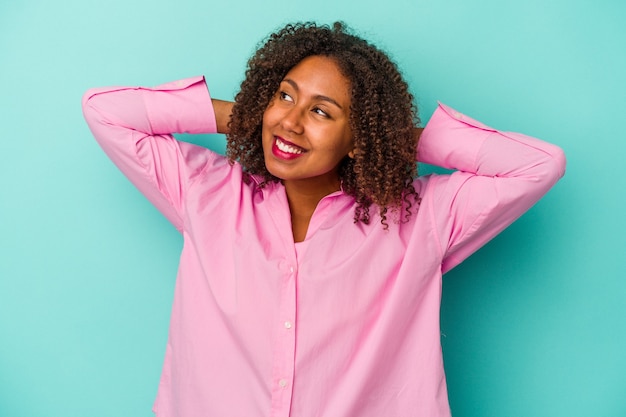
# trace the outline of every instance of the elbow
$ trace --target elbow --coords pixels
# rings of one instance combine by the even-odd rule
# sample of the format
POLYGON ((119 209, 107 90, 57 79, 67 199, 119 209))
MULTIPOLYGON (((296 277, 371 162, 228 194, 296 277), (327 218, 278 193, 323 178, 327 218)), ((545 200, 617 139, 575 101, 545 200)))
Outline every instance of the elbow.
POLYGON ((554 149, 551 153, 551 171, 555 178, 555 182, 564 176, 566 169, 567 162, 566 157, 564 152, 559 146, 553 145, 554 149))
POLYGON ((107 137, 106 130, 110 124, 104 114, 101 107, 101 103, 99 99, 99 91, 96 89, 90 89, 83 94, 82 101, 82 112, 85 121, 97 142, 101 143, 101 139, 102 139, 107 137))
POLYGON ((559 158, 560 175, 561 177, 565 174, 567 162, 566 157, 564 152, 561 148, 557 148, 559 149, 558 159, 559 158))
POLYGON ((92 98, 96 95, 97 91, 96 89, 89 89, 83 94, 82 99, 82 109, 83 115, 85 119, 88 123, 94 118, 96 112, 91 102, 92 98))
POLYGON ((82 99, 82 108, 85 109, 90 99, 94 94, 94 90, 93 89, 89 89, 83 94, 82 99))
POLYGON ((534 176, 538 182, 538 185, 543 184, 539 189, 544 189, 544 193, 553 186, 564 176, 566 168, 566 159, 565 154, 562 149, 552 144, 551 148, 541 163, 535 166, 536 173, 534 176))
POLYGON ((92 130, 92 131, 100 125, 106 125, 111 124, 108 110, 112 106, 105 100, 103 100, 104 95, 102 93, 107 91, 105 89, 99 88, 92 88, 85 92, 82 97, 82 110, 84 119, 92 130))

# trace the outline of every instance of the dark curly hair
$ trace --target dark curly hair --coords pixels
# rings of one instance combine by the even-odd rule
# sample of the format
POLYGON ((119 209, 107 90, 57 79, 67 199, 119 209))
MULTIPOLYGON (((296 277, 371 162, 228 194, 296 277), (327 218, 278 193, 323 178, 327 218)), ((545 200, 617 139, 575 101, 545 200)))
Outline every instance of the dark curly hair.
POLYGON ((339 173, 344 192, 355 197, 357 204, 354 221, 368 224, 370 220, 370 205, 378 205, 382 224, 387 228, 387 211, 406 214, 398 216, 401 222, 409 218, 413 204, 419 203, 419 197, 412 183, 417 174, 416 154, 417 140, 412 128, 419 122, 413 98, 397 67, 386 54, 366 41, 348 32, 344 24, 337 22, 332 27, 310 23, 291 24, 272 34, 250 59, 240 91, 235 98, 227 138, 227 155, 232 164, 237 159, 246 172, 264 178, 262 185, 280 180, 269 173, 265 165, 261 139, 263 114, 286 74, 305 57, 316 55, 329 57, 337 63, 342 73, 350 82, 351 94, 350 123, 356 152, 353 158, 346 157, 340 164, 339 173))

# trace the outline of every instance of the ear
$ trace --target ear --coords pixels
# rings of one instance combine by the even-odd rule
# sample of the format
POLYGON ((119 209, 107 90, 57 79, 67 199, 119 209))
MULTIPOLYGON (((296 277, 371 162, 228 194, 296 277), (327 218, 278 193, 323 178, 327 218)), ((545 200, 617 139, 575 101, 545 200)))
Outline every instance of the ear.
POLYGON ((348 152, 348 157, 352 159, 354 159, 354 158, 357 153, 357 151, 355 147, 353 150, 352 148, 352 150, 348 152))

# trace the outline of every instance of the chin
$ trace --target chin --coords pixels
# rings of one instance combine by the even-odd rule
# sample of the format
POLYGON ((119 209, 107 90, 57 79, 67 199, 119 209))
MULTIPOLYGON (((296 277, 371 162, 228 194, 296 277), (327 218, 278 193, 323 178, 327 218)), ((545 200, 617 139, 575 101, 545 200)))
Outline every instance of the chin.
POLYGON ((285 179, 281 173, 275 169, 272 168, 272 164, 270 163, 268 164, 266 159, 265 166, 266 170, 274 177, 281 181, 285 179))

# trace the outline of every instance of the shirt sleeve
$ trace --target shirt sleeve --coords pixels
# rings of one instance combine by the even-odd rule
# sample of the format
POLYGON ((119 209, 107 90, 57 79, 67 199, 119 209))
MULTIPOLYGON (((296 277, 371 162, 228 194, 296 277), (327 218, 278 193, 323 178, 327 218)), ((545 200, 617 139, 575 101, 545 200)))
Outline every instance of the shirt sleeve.
POLYGON ((134 87, 120 87, 91 89, 85 93, 82 104, 84 116, 95 138, 112 161, 157 208, 171 221, 178 230, 182 230, 184 197, 187 186, 217 155, 206 148, 175 140, 172 133, 213 133, 217 132, 215 116, 210 96, 203 77, 196 77, 165 84, 154 88, 134 87))
POLYGON ((557 146, 519 133, 505 132, 491 128, 440 103, 422 133, 418 146, 418 161, 456 170, 450 175, 432 177, 431 197, 428 202, 442 252, 442 269, 444 273, 460 263, 519 217, 535 203, 564 175, 566 162, 563 151, 557 146))

